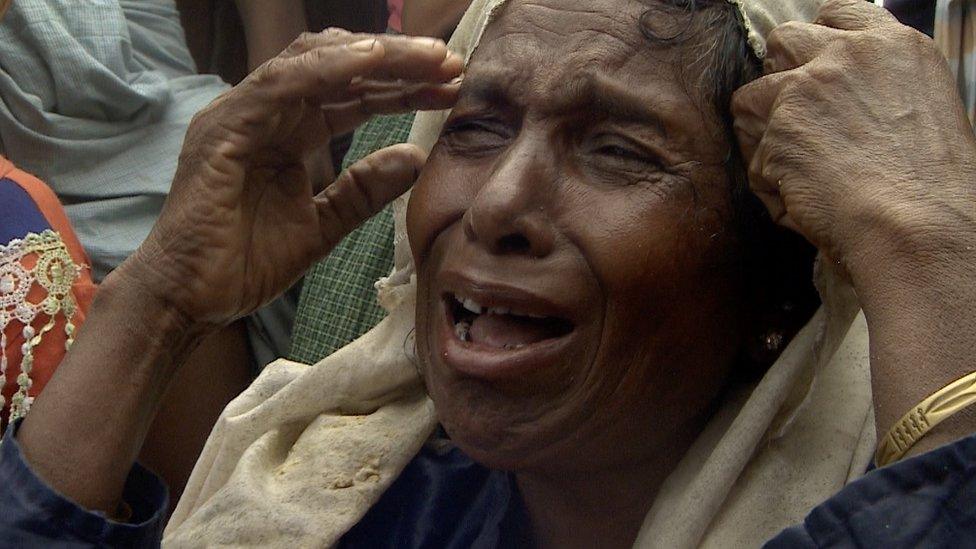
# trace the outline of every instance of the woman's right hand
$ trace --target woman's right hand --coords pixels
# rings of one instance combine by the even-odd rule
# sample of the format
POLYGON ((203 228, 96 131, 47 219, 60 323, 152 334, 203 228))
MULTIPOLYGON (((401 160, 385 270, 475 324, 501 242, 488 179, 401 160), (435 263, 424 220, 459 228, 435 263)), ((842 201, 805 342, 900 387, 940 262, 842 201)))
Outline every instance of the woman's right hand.
POLYGON ((357 34, 331 29, 321 34, 305 35, 198 114, 190 124, 172 188, 161 215, 143 246, 115 272, 117 278, 150 293, 192 325, 221 325, 255 310, 292 285, 313 262, 326 255, 344 236, 410 187, 426 157, 417 147, 402 144, 376 152, 353 166, 315 197, 303 163, 304 154, 336 135, 348 132, 374 114, 448 108, 456 99, 463 62, 439 40, 357 34))

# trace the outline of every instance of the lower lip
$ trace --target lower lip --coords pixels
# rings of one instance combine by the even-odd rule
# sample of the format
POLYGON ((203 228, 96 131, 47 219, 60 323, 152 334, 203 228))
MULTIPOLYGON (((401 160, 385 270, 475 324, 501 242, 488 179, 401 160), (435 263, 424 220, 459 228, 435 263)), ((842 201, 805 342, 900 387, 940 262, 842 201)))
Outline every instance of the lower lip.
POLYGON ((561 337, 548 339, 515 349, 504 349, 462 341, 457 336, 445 302, 441 313, 440 332, 441 356, 445 363, 454 370, 466 376, 492 381, 500 381, 517 379, 531 373, 551 368, 560 363, 560 358, 564 357, 574 331, 561 337))

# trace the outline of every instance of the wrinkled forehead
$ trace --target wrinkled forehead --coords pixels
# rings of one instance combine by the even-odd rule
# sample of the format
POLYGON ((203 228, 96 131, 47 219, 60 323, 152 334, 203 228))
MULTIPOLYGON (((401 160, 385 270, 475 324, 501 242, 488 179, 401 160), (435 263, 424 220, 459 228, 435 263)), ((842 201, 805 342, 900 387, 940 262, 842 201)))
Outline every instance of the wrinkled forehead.
POLYGON ((668 84, 677 93, 676 47, 653 43, 641 30, 643 15, 650 9, 663 10, 663 3, 654 0, 510 0, 488 27, 466 71, 466 81, 485 80, 502 81, 521 88, 520 93, 538 92, 543 95, 555 88, 575 84, 583 77, 596 75, 643 89, 651 82, 648 94, 660 93, 662 85, 668 84))
POLYGON ((692 40, 672 41, 655 40, 642 33, 642 25, 652 25, 651 30, 660 35, 675 36, 675 26, 689 23, 687 9, 659 0, 510 0, 487 29, 466 71, 465 83, 456 110, 462 110, 470 105, 498 105, 515 108, 532 116, 578 116, 610 114, 617 119, 648 123, 665 134, 673 147, 691 150, 703 131, 719 132, 718 123, 707 115, 699 96, 690 92, 689 82, 697 82, 706 63, 686 64, 688 58, 700 56, 692 40))
POLYGON ((563 50, 568 53, 584 44, 599 45, 610 50, 605 52, 632 53, 640 48, 642 35, 639 30, 640 17, 649 8, 647 3, 635 0, 508 0, 485 31, 483 42, 491 43, 509 37, 521 38, 540 46, 563 50))

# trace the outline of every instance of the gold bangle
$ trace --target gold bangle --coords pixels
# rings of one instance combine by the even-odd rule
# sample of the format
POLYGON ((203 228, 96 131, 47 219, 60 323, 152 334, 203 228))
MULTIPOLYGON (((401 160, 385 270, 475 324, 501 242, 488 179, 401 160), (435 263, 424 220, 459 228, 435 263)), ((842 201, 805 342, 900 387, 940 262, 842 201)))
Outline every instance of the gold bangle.
POLYGON ((875 457, 876 467, 882 467, 901 459, 909 449, 934 427, 957 412, 976 403, 976 372, 973 372, 947 385, 922 401, 905 415, 894 425, 880 442, 875 457))

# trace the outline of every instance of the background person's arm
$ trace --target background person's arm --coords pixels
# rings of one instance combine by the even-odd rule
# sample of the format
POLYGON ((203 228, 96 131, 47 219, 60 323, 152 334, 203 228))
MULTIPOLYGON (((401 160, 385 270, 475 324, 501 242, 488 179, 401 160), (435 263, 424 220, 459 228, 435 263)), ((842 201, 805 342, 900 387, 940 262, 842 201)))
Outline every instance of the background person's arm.
POLYGON ((235 0, 246 38, 248 58, 247 68, 249 72, 280 53, 303 32, 308 30, 305 9, 303 0, 235 0))
MULTIPOLYGON (((816 24, 791 23, 778 27, 769 36, 766 76, 740 89, 733 104, 740 147, 750 163, 750 184, 780 224, 798 231, 849 273, 868 322, 875 414, 879 440, 911 408, 950 382, 976 370, 976 140, 947 65, 929 38, 899 23, 883 9, 861 0, 826 0, 816 24)), ((916 454, 976 432, 976 408, 970 407, 941 424, 911 449, 916 454)))
POLYGON ((160 217, 144 244, 106 280, 71 351, 21 427, 17 440, 33 471, 59 493, 86 508, 115 513, 125 481, 166 388, 189 351, 207 333, 253 311, 290 286, 315 261, 327 254, 346 234, 410 186, 424 161, 423 151, 405 144, 378 151, 354 165, 321 193, 314 195, 302 161, 304 154, 337 132, 349 131, 374 114, 448 107, 456 100, 461 61, 440 42, 399 37, 373 37, 336 31, 306 36, 287 51, 258 70, 195 117, 188 131, 174 182, 160 217))
POLYGON ((422 36, 440 37, 446 39, 450 37, 470 3, 470 0, 405 0, 403 5, 402 24, 404 34, 422 36))

